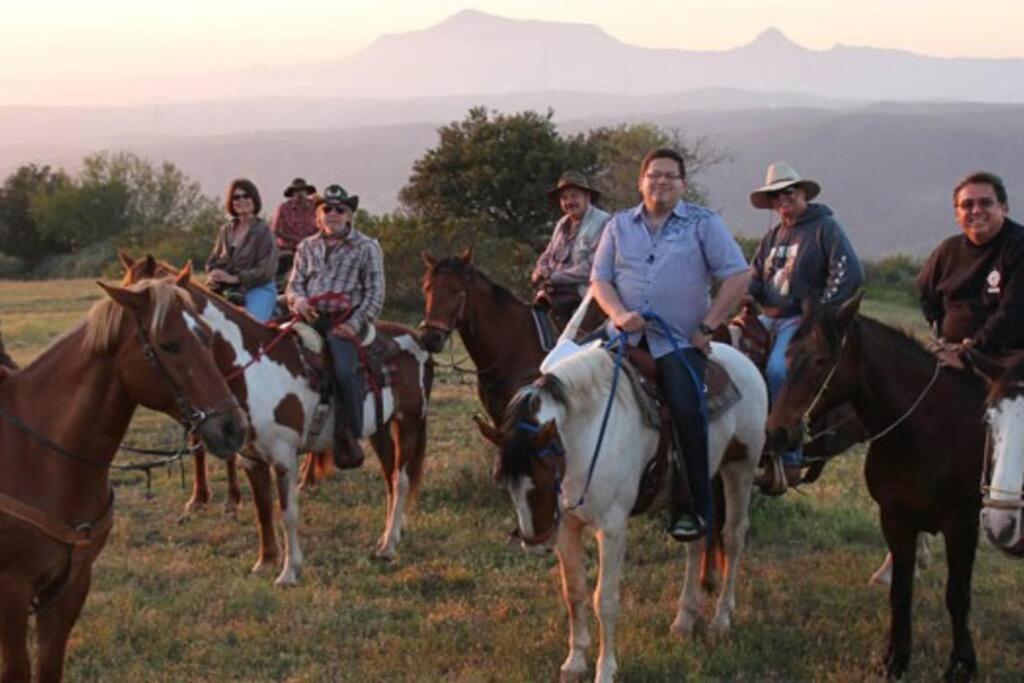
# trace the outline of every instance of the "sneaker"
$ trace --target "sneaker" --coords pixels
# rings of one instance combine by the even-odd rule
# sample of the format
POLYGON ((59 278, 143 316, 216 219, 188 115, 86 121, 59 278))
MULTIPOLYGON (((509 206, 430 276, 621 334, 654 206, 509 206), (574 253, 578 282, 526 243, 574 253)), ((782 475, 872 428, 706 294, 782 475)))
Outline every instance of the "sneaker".
POLYGON ((669 524, 667 531, 675 540, 683 542, 690 542, 698 539, 704 534, 705 528, 703 521, 700 516, 690 512, 684 511, 680 511, 674 515, 669 524))

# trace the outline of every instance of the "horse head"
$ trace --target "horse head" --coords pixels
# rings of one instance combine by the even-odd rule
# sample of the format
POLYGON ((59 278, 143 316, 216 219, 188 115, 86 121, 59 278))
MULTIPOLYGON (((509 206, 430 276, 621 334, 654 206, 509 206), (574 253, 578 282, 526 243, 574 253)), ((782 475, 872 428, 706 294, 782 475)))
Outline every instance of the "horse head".
POLYGON ((243 444, 248 431, 248 422, 218 369, 212 354, 212 331, 195 311, 185 287, 192 273, 187 265, 175 279, 150 280, 126 287, 116 287, 99 283, 109 297, 90 310, 86 339, 87 350, 112 353, 117 360, 121 382, 130 398, 144 406, 170 414, 201 436, 212 453, 225 458, 234 454, 243 444))
POLYGON ((981 522, 987 538, 998 548, 1015 557, 1024 557, 1024 535, 1022 513, 1024 509, 1024 357, 1019 357, 1008 367, 971 352, 968 357, 971 367, 989 382, 989 392, 986 401, 986 418, 991 446, 987 454, 982 477, 983 508, 981 514, 981 522))
POLYGON ((426 349, 432 353, 440 352, 452 332, 464 321, 471 280, 474 272, 472 261, 472 249, 468 249, 458 255, 437 259, 424 251, 422 255, 426 268, 422 285, 425 301, 425 316, 419 327, 421 339, 426 349))
POLYGON ((799 445, 804 436, 806 425, 829 409, 843 403, 854 391, 857 379, 856 364, 852 354, 843 350, 850 346, 847 340, 851 333, 862 298, 860 293, 840 306, 821 306, 807 310, 787 349, 786 355, 787 377, 773 404, 767 421, 768 447, 777 450, 788 450, 799 445))
POLYGON ((506 418, 501 428, 497 428, 480 416, 473 416, 482 435, 498 447, 499 451, 494 470, 495 481, 509 492, 516 512, 518 523, 517 534, 525 550, 535 554, 548 554, 554 546, 562 514, 560 503, 562 477, 565 472, 565 457, 554 418, 543 421, 538 417, 539 403, 538 388, 532 385, 519 391, 506 412, 506 418))

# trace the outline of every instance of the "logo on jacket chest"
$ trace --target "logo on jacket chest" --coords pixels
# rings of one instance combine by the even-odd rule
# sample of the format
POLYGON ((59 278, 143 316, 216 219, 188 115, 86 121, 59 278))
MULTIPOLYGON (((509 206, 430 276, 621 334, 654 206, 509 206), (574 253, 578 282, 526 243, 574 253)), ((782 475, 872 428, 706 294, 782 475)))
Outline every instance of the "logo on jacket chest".
POLYGON ((986 292, 993 294, 999 294, 1001 290, 1000 286, 1001 282, 1001 273, 996 269, 994 269, 987 275, 986 280, 988 287, 986 292))

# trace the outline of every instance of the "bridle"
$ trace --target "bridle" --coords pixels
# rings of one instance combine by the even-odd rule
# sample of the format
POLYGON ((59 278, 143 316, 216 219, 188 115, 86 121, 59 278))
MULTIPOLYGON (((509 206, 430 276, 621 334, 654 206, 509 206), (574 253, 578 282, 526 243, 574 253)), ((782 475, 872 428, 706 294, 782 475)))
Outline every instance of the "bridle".
MULTIPOLYGON (((550 459, 552 469, 554 474, 553 483, 553 493, 555 500, 555 519, 549 528, 543 533, 525 537, 520 530, 519 537, 523 544, 530 546, 541 545, 547 542, 555 532, 559 529, 563 515, 562 500, 562 485, 565 451, 556 435, 545 448, 533 453, 532 457, 543 462, 550 459)), ((515 431, 532 436, 540 431, 540 427, 526 422, 518 422, 515 427, 515 431)))
MULTIPOLYGON (((1012 491, 991 486, 990 481, 991 474, 990 469, 993 465, 994 455, 994 448, 992 442, 990 429, 986 429, 986 435, 985 448, 983 457, 980 490, 982 497, 982 507, 998 510, 1024 510, 1024 491, 1012 491), (1013 497, 1013 499, 993 499, 990 495, 994 493, 1001 494, 1013 497)), ((1023 387, 1024 383, 1016 383, 1023 387)))

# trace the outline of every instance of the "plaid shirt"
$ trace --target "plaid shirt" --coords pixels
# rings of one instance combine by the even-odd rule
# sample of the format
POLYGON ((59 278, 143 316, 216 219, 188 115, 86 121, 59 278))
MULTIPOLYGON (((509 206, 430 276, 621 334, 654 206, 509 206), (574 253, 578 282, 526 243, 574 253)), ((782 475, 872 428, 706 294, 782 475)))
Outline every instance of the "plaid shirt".
POLYGON ((310 199, 294 196, 278 206, 274 213, 271 223, 271 230, 274 234, 278 248, 282 251, 293 252, 301 241, 317 232, 315 204, 310 199))
MULTIPOLYGON (((382 251, 377 241, 352 228, 348 236, 330 246, 322 233, 306 238, 297 247, 293 266, 286 289, 289 306, 294 307, 295 300, 301 297, 309 299, 326 294, 346 294, 351 312, 345 321, 358 334, 363 334, 366 325, 378 317, 383 306, 385 286, 382 251)), ((338 312, 339 303, 329 298, 313 303, 318 311, 329 315, 338 312)))

